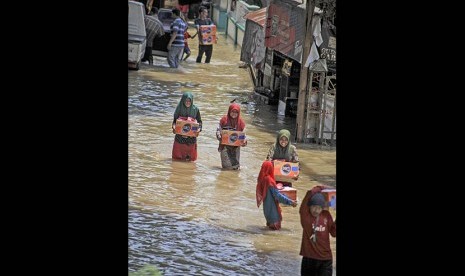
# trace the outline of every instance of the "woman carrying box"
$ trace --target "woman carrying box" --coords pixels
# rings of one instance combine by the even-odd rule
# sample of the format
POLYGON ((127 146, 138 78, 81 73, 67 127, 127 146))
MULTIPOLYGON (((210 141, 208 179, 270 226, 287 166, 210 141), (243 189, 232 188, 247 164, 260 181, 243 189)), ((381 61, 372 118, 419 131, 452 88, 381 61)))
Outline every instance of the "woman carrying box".
MULTIPOLYGON (((223 137, 222 130, 230 130, 242 132, 245 132, 245 128, 246 126, 240 115, 240 104, 232 103, 229 107, 227 114, 222 117, 217 128, 216 135, 220 143, 218 149, 221 158, 222 168, 228 169, 232 169, 236 170, 240 168, 240 150, 241 146, 246 146, 247 142, 244 137, 237 137, 238 139, 243 138, 234 144, 240 144, 240 146, 232 145, 226 145, 226 142, 222 143, 223 137)), ((242 133, 241 135, 246 135, 242 133)))
MULTIPOLYGON (((283 160, 287 162, 299 162, 297 151, 295 146, 289 143, 290 137, 290 133, 287 129, 283 129, 279 131, 277 136, 276 141, 270 148, 268 153, 266 159, 271 161, 274 160, 283 160)), ((288 182, 281 182, 283 186, 287 186, 292 187, 292 183, 288 182)))
POLYGON ((174 113, 174 119, 172 125, 173 133, 176 134, 175 137, 172 152, 172 159, 176 160, 189 161, 195 161, 197 158, 197 140, 196 138, 202 129, 202 122, 200 112, 197 106, 193 102, 193 94, 190 92, 184 92, 180 101, 178 104, 174 113), (176 123, 177 119, 190 121, 194 123, 199 123, 198 127, 196 131, 196 136, 187 136, 176 133, 176 123))

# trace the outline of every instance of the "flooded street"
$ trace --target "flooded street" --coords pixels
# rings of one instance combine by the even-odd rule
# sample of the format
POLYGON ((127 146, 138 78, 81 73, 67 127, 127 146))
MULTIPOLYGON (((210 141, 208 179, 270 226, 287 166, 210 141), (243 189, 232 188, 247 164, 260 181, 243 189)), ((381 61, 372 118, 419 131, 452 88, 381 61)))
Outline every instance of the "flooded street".
MULTIPOLYGON (((189 40, 192 53, 189 59, 181 63, 182 68, 174 69, 168 67, 166 58, 154 57, 154 65, 142 64, 139 71, 128 71, 128 248, 128 271, 135 271, 148 264, 156 265, 164 275, 300 275, 301 258, 299 254, 302 235, 299 214, 300 203, 296 208, 284 207, 281 231, 268 230, 261 206, 257 209, 255 195, 256 180, 262 163, 279 130, 285 128, 294 134, 295 118, 277 116, 277 106, 259 105, 252 100, 253 86, 247 70, 239 67, 240 47, 234 47, 233 42, 220 33, 210 64, 195 63, 198 48, 197 39, 189 40), (198 138, 198 159, 194 162, 180 162, 170 160, 174 137, 171 127, 174 112, 183 92, 191 90, 202 117, 203 128, 198 138), (248 145, 241 149, 241 169, 237 171, 222 170, 218 144, 215 133, 219 120, 227 112, 230 102, 234 100, 241 105, 241 116, 245 120, 248 145)), ((298 201, 302 200, 307 189, 319 184, 336 185, 336 150, 312 145, 292 143, 297 146, 301 167, 300 179, 292 185, 297 191, 298 201)), ((335 266, 335 239, 331 238, 335 266)))

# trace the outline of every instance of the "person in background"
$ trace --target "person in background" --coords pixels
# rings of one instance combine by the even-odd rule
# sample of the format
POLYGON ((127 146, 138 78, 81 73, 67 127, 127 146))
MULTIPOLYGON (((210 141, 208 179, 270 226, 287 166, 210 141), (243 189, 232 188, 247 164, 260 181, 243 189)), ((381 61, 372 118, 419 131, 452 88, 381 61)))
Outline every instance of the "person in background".
POLYGON ((258 208, 263 201, 263 209, 264 215, 266 219, 266 224, 270 229, 274 230, 278 230, 281 228, 282 214, 281 208, 279 204, 280 203, 296 207, 297 203, 295 200, 290 200, 286 195, 279 193, 274 177, 274 172, 273 163, 270 161, 263 161, 257 180, 256 193, 256 198, 257 206, 258 208))
POLYGON ((146 5, 145 3, 146 9, 148 12, 151 11, 152 11, 153 5, 153 0, 146 0, 146 5))
POLYGON ((140 61, 147 61, 151 64, 153 64, 153 59, 152 52, 153 42, 155 37, 160 37, 164 35, 164 31, 162 22, 158 18, 158 8, 153 7, 150 13, 144 16, 146 32, 147 36, 145 52, 143 57, 140 61))
POLYGON ((210 62, 212 55, 213 49, 213 45, 204 45, 203 40, 202 33, 199 28, 200 26, 205 25, 214 25, 213 21, 209 18, 207 18, 208 14, 208 11, 206 7, 202 6, 199 9, 199 18, 195 19, 194 23, 196 26, 199 38, 199 51, 196 60, 197 63, 201 63, 202 58, 204 53, 205 53, 206 58, 205 59, 205 63, 210 63, 210 62))
POLYGON ((171 38, 167 45, 168 53, 168 58, 167 56, 168 63, 171 68, 178 68, 180 59, 184 49, 184 33, 186 30, 187 26, 184 20, 180 16, 180 10, 175 8, 176 9, 172 9, 173 18, 176 18, 171 25, 171 38))
POLYGON ((187 23, 188 18, 189 4, 183 5, 179 5, 178 3, 177 7, 181 12, 182 13, 184 18, 186 21, 187 23))
POLYGON ((222 168, 227 169, 231 169, 236 170, 240 168, 240 148, 247 145, 247 141, 241 146, 236 146, 222 145, 221 142, 222 137, 221 130, 226 130, 245 131, 246 124, 243 120, 240 115, 240 105, 236 103, 231 103, 228 109, 228 113, 220 119, 219 124, 217 128, 216 133, 217 138, 220 142, 218 149, 218 153, 219 151, 222 165, 222 168))
POLYGON ((188 44, 188 40, 189 38, 192 39, 196 37, 197 35, 197 33, 192 36, 187 30, 188 30, 188 26, 184 34, 184 46, 183 57, 185 53, 185 57, 183 58, 184 62, 191 54, 191 51, 188 44))
POLYGON ((192 39, 196 37, 197 35, 197 33, 192 36, 190 34, 188 31, 189 25, 188 27, 187 17, 186 17, 181 13, 180 18, 184 21, 186 25, 186 29, 184 33, 184 48, 183 52, 181 56, 181 60, 187 60, 191 53, 191 51, 188 44, 188 39, 190 38, 192 39), (185 58, 184 56, 185 54, 185 58))
POLYGON ((199 16, 199 9, 201 5, 201 3, 191 3, 190 6, 190 10, 189 10, 191 14, 193 19, 197 19, 199 16))
POLYGON ((230 10, 233 11, 236 9, 236 0, 232 0, 231 3, 231 5, 230 10))
MULTIPOLYGON (((266 159, 271 161, 276 160, 284 160, 287 162, 299 162, 297 151, 295 146, 290 144, 290 133, 287 129, 283 129, 279 131, 279 132, 276 138, 276 142, 271 146, 268 152, 266 159)), ((292 187, 292 183, 288 182, 282 182, 282 185, 292 187)))
POLYGON ((330 240, 329 236, 336 237, 336 222, 329 211, 325 210, 326 204, 323 194, 320 192, 325 186, 316 186, 308 191, 300 207, 300 219, 303 229, 300 254, 302 256, 301 271, 301 275, 327 276, 331 276, 333 270, 332 253, 330 245, 330 240))
MULTIPOLYGON (((191 118, 196 121, 199 125, 197 132, 200 133, 202 129, 202 121, 199 109, 195 104, 194 106, 193 94, 190 92, 184 92, 179 103, 178 104, 174 113, 174 118, 172 124, 173 133, 175 134, 176 119, 182 118, 191 118)), ((195 161, 197 158, 197 138, 193 137, 183 136, 177 133, 175 136, 172 152, 172 160, 195 161)))

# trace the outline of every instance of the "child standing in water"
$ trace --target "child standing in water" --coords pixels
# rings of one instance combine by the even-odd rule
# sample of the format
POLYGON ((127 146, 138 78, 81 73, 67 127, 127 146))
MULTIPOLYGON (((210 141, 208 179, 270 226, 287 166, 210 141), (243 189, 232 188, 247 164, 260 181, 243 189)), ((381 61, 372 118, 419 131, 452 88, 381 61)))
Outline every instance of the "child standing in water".
POLYGON ((257 208, 263 201, 263 209, 264 215, 266 219, 266 224, 270 229, 275 230, 281 229, 282 213, 279 203, 296 207, 297 205, 297 201, 289 199, 286 195, 279 193, 274 177, 274 172, 273 163, 270 161, 264 161, 257 179, 256 194, 257 208))
POLYGON ((188 45, 188 40, 189 38, 192 39, 196 37, 197 35, 197 33, 192 36, 190 34, 187 30, 188 30, 188 27, 187 27, 184 33, 184 48, 183 57, 185 53, 185 57, 183 58, 184 62, 191 54, 191 51, 188 45))
POLYGON ((321 192, 323 186, 317 186, 308 191, 299 209, 301 223, 303 230, 300 254, 302 256, 301 271, 301 275, 327 276, 331 276, 333 270, 332 253, 330 245, 330 240, 329 236, 336 237, 336 221, 334 221, 330 212, 324 209, 326 206, 325 198, 321 192))

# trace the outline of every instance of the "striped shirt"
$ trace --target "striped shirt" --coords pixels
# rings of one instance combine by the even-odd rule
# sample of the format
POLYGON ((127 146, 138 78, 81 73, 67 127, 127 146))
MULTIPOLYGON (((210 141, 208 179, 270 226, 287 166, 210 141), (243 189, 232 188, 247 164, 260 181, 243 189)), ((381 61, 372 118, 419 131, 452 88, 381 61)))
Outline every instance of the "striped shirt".
POLYGON ((163 25, 161 21, 157 18, 153 16, 147 15, 146 14, 144 18, 147 36, 147 42, 146 46, 148 47, 152 47, 154 38, 157 36, 159 37, 164 35, 165 33, 163 29, 163 25))
POLYGON ((180 18, 179 17, 175 19, 171 25, 171 31, 172 33, 176 32, 176 37, 172 44, 173 47, 184 47, 184 33, 187 28, 187 26, 185 22, 180 18))

